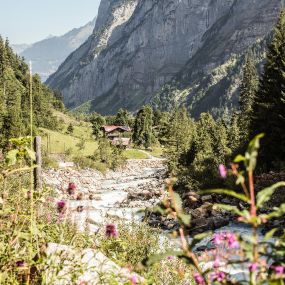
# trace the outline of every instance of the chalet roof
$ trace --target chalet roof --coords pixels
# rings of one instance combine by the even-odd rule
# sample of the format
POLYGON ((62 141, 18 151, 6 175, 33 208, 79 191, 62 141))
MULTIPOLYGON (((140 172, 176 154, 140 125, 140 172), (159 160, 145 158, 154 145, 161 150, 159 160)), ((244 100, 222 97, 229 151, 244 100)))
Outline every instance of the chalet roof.
POLYGON ((105 132, 108 133, 113 132, 115 130, 121 130, 126 132, 130 132, 131 131, 130 127, 126 126, 122 126, 110 125, 106 125, 102 127, 105 132))

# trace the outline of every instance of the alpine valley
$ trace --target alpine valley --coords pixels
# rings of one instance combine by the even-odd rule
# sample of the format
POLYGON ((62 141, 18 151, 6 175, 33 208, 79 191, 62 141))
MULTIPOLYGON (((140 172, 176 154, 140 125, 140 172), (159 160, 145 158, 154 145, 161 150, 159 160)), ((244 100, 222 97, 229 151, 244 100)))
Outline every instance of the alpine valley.
POLYGON ((244 62, 244 56, 252 48, 258 62, 262 62, 267 40, 277 19, 281 4, 280 0, 102 0, 100 6, 95 28, 88 40, 68 57, 55 73, 47 81, 48 85, 62 92, 65 104, 70 108, 81 106, 79 109, 90 111, 97 111, 104 114, 112 114, 122 107, 135 112, 140 106, 149 103, 162 109, 168 109, 175 104, 185 103, 194 116, 204 111, 210 111, 215 114, 230 108, 237 102, 242 66, 244 62))

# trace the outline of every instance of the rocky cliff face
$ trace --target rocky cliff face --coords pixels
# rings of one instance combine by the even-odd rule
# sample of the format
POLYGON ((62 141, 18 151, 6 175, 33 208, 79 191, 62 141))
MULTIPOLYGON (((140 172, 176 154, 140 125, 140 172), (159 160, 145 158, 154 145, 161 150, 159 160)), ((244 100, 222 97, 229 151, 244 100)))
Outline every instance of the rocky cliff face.
POLYGON ((95 25, 96 18, 80 28, 76 28, 61 36, 57 37, 53 36, 43 40, 35 43, 24 48, 25 45, 17 46, 12 46, 16 51, 28 61, 32 60, 33 64, 33 70, 41 76, 44 82, 51 74, 55 72, 61 63, 66 59, 69 54, 75 50, 85 42, 92 33, 94 29, 95 25))
MULTIPOLYGON (((160 90, 167 82, 171 88, 167 89, 167 96, 176 96, 178 101, 183 101, 191 105, 191 99, 195 94, 191 93, 194 85, 203 84, 202 79, 210 74, 220 66, 228 65, 234 57, 244 53, 249 47, 266 36, 271 30, 276 21, 281 0, 149 0, 102 0, 95 29, 91 37, 64 62, 55 74, 50 77, 47 82, 50 86, 62 90, 67 107, 75 107, 89 100, 91 109, 107 114, 116 112, 118 108, 123 107, 133 111, 137 110, 141 105, 159 98, 156 102, 162 102, 165 95, 160 90)), ((214 79, 218 83, 224 78, 218 74, 214 79)), ((202 100, 206 94, 202 94, 195 102, 202 100)))

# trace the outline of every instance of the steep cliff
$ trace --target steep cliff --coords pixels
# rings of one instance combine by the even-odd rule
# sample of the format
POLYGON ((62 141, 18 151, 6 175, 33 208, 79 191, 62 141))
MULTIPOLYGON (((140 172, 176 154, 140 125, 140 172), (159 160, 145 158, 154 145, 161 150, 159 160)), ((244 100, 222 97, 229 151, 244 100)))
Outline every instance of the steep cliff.
MULTIPOLYGON (((102 0, 99 10, 97 22, 92 36, 78 49, 68 57, 55 74, 50 77, 47 82, 53 88, 59 89, 63 92, 65 103, 72 108, 80 105, 88 101, 91 109, 107 114, 116 112, 118 108, 123 107, 133 111, 137 110, 141 105, 152 101, 155 104, 162 105, 165 97, 175 97, 177 102, 184 102, 191 106, 199 106, 199 102, 208 96, 207 92, 196 95, 197 87, 204 84, 205 77, 215 75, 211 87, 220 83, 224 78, 224 74, 216 74, 219 67, 226 69, 233 66, 236 59, 246 51, 250 46, 264 38, 271 30, 276 20, 280 6, 280 0, 106 0, 102 0), (165 84, 171 87, 165 89, 165 84)), ((213 100, 207 100, 206 109, 218 104, 213 100)))

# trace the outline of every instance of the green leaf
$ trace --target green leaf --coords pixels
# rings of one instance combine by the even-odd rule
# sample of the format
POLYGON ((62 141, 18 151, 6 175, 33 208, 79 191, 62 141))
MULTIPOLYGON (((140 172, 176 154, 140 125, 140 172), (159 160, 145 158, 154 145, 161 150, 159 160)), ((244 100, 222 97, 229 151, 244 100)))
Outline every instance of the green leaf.
POLYGON ((272 238, 274 234, 277 230, 278 229, 274 229, 270 230, 270 231, 266 233, 265 237, 263 239, 264 242, 266 242, 271 238, 272 238))
POLYGON ((208 193, 223 194, 234 197, 245 202, 249 203, 250 201, 248 197, 247 197, 243 194, 238 193, 234 191, 226 189, 215 189, 211 190, 208 190, 200 192, 200 193, 204 194, 202 193, 208 193))
POLYGON ((237 155, 234 160, 235 163, 239 163, 240 162, 245 161, 245 157, 241 155, 237 155))
POLYGON ((169 256, 174 256, 181 257, 185 254, 181 251, 179 251, 169 250, 165 252, 164 253, 158 254, 153 255, 148 258, 144 259, 142 263, 147 266, 150 266, 168 257, 169 256))
POLYGON ((279 279, 275 280, 269 280, 269 285, 284 285, 285 284, 283 280, 281 279, 277 280, 279 279))
POLYGON ((37 160, 36 159, 36 156, 34 151, 27 147, 25 147, 25 150, 28 155, 29 158, 33 161, 37 160))
POLYGON ((190 225, 191 217, 192 216, 183 213, 179 213, 178 215, 178 219, 185 225, 188 226, 190 225))
POLYGON ((191 246, 192 248, 196 246, 197 244, 198 243, 203 239, 207 237, 212 236, 212 232, 210 230, 209 232, 205 232, 200 234, 195 235, 193 238, 192 243, 191 241, 191 246))
POLYGON ((19 152, 19 150, 15 149, 10 151, 9 151, 6 156, 6 160, 9 167, 10 166, 15 165, 17 161, 17 156, 19 152))
POLYGON ((209 231, 210 232, 206 232, 199 234, 196 235, 192 238, 196 240, 201 240, 211 235, 213 233, 209 231))
POLYGON ((174 201, 172 201, 173 206, 177 212, 180 212, 182 209, 182 200, 179 195, 178 193, 174 193, 174 201))
POLYGON ((257 205, 256 203, 257 208, 259 208, 263 206, 266 202, 270 200, 271 196, 273 195, 277 188, 285 186, 285 182, 279 182, 271 186, 264 189, 257 194, 257 205))
POLYGON ((248 153, 252 153, 254 151, 258 150, 260 146, 260 139, 264 137, 265 135, 266 134, 262 133, 257 135, 250 141, 247 151, 248 149, 248 153))
POLYGON ((239 174, 236 181, 236 185, 239 185, 244 183, 245 181, 245 180, 244 176, 239 174))
POLYGON ((260 139, 264 137, 264 135, 263 133, 258 135, 250 142, 245 155, 245 164, 247 171, 252 171, 255 169, 257 160, 258 152, 258 150, 260 146, 260 139))
MULTIPOLYGON (((245 214, 245 213, 241 211, 235 206, 220 204, 216 204, 215 203, 214 208, 223 209, 227 211, 229 211, 240 216, 244 216, 245 214)), ((248 212, 247 210, 246 212, 248 212)))
POLYGON ((155 206, 153 209, 154 212, 156 213, 160 213, 161 215, 165 215, 166 214, 166 210, 162 208, 159 206, 155 206))
POLYGON ((280 217, 285 214, 285 203, 281 204, 279 207, 275 207, 273 212, 272 212, 265 216, 268 220, 269 219, 277 217, 280 217))

